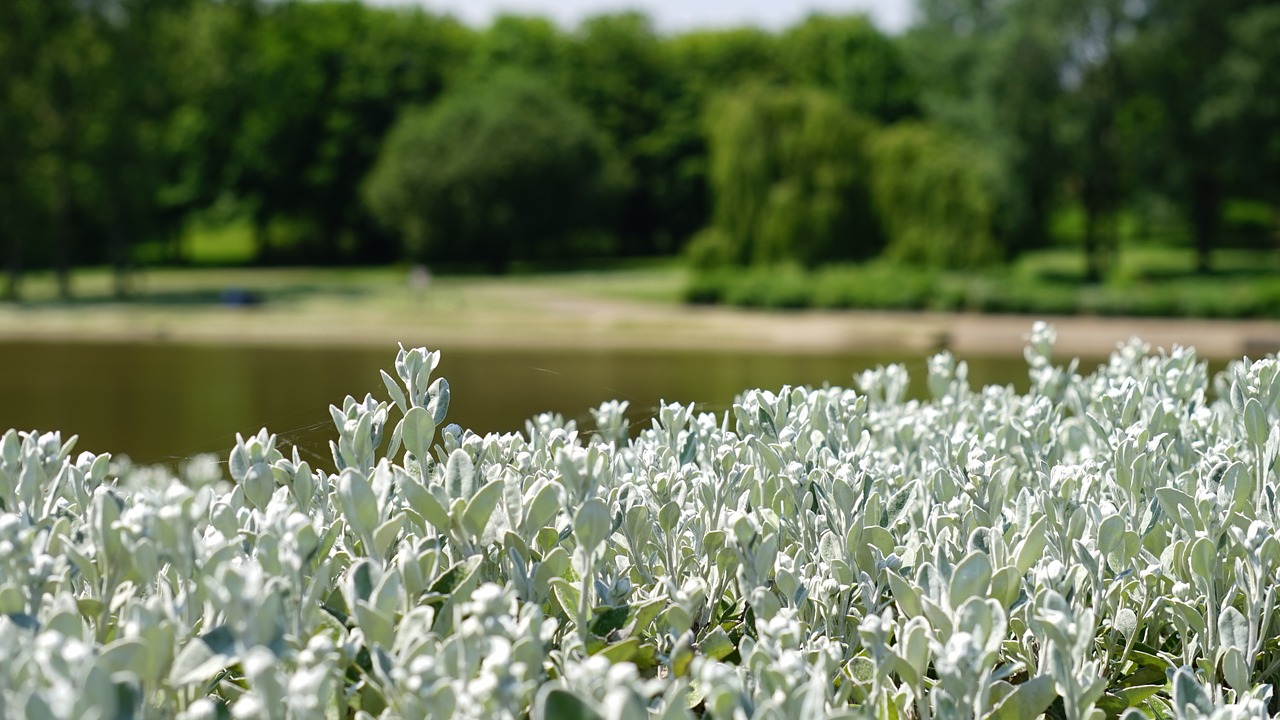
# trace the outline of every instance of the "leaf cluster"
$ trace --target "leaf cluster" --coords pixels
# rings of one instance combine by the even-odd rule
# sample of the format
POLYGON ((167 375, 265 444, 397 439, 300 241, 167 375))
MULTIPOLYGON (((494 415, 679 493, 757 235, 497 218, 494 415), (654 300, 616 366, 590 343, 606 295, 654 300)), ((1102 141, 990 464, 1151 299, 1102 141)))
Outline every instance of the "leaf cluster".
POLYGON ((1275 590, 1280 569, 1276 472, 1280 456, 1280 367, 1275 358, 1234 363, 1212 380, 1191 349, 1156 353, 1134 340, 1089 374, 1053 361, 1053 328, 1037 323, 1025 353, 1032 388, 970 387, 966 364, 943 352, 928 362, 928 400, 906 400, 907 372, 896 364, 858 374, 852 387, 750 389, 720 417, 667 403, 647 427, 627 433, 624 403, 599 407, 595 434, 549 414, 531 419, 522 433, 480 436, 445 423, 451 398, 446 380, 432 377, 440 354, 403 348, 384 379, 391 401, 347 399, 333 410, 333 472, 282 454, 268 431, 237 440, 225 469, 203 460, 180 477, 141 468, 119 476, 109 457, 73 453, 58 433, 7 432, 0 443, 0 713, 35 718, 104 716, 223 717, 791 718, 1250 718, 1270 716, 1280 659, 1275 590))

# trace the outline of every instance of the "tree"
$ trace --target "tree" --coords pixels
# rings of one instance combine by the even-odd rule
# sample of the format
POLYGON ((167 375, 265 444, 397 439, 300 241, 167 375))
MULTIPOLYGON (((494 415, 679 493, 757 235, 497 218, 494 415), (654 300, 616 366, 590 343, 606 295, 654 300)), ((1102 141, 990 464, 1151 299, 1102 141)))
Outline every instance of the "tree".
POLYGON ((974 268, 999 260, 1002 254, 993 234, 995 226, 995 199, 991 190, 996 169, 990 157, 964 139, 920 123, 898 123, 875 134, 870 144, 872 175, 871 187, 876 210, 887 235, 886 255, 901 262, 940 268, 974 268))
POLYGON ((696 119, 683 115, 677 72, 647 17, 636 12, 596 16, 585 20, 571 38, 566 71, 568 95, 591 115, 596 125, 610 138, 634 180, 624 197, 615 230, 622 255, 648 255, 671 250, 697 227, 685 224, 685 189, 679 186, 678 173, 688 150, 680 131, 696 126, 696 119))
POLYGON ((754 27, 723 30, 704 30, 669 37, 663 42, 666 61, 673 70, 679 89, 676 99, 665 106, 662 126, 651 141, 673 159, 659 189, 667 231, 680 246, 711 221, 711 198, 709 186, 709 164, 705 117, 716 96, 748 84, 782 84, 783 76, 777 57, 777 41, 774 35, 754 27))
POLYGON ((714 203, 712 233, 703 236, 702 243, 723 244, 726 261, 736 263, 770 263, 788 260, 810 265, 829 260, 866 258, 880 249, 881 239, 867 193, 868 164, 864 146, 872 125, 852 112, 835 96, 818 91, 752 87, 722 97, 709 112, 710 177, 714 203))
POLYGON ((779 58, 788 79, 792 84, 813 86, 831 91, 845 101, 853 111, 884 122, 891 122, 917 114, 918 85, 895 41, 882 33, 864 15, 836 16, 816 14, 785 32, 779 39, 779 58))
POLYGON ((15 0, 0 8, 0 124, 7 138, 0 152, 0 209, 6 210, 1 236, 6 240, 6 296, 17 299, 20 275, 25 264, 50 263, 54 267, 60 298, 71 297, 70 275, 78 226, 84 224, 85 187, 95 179, 85 151, 93 135, 85 129, 96 114, 96 72, 108 54, 86 11, 69 0, 15 0), (34 238, 48 238, 48 243, 35 243, 34 238))
POLYGON ((918 21, 903 40, 913 75, 921 79, 921 104, 929 120, 962 135, 988 150, 996 162, 997 174, 993 187, 998 204, 996 232, 1007 256, 1048 244, 1048 220, 1064 179, 1065 160, 1058 131, 1063 90, 1061 83, 1062 40, 1043 6, 1027 2, 987 2, 983 0, 921 0, 918 21))
POLYGON ((403 105, 432 101, 442 92, 448 80, 460 71, 473 38, 453 20, 438 18, 415 9, 377 9, 355 2, 290 2, 267 5, 255 28, 243 110, 236 130, 226 186, 252 209, 261 258, 272 256, 267 231, 273 220, 288 219, 301 228, 301 252, 309 261, 332 262, 354 258, 389 260, 388 254, 371 252, 368 244, 376 229, 363 213, 358 186, 377 157, 381 141, 403 105))
POLYGON ((487 29, 478 35, 465 68, 469 81, 481 81, 505 70, 515 68, 536 75, 556 85, 563 85, 569 57, 569 39, 552 21, 542 17, 502 14, 495 18, 487 29))
POLYGON ((1266 199, 1275 210, 1275 230, 1280 233, 1280 72, 1280 46, 1274 41, 1280 34, 1280 5, 1270 3, 1251 8, 1230 19, 1228 47, 1212 77, 1214 87, 1197 114, 1196 121, 1225 140, 1220 146, 1225 170, 1236 182, 1235 189, 1244 196, 1266 199))
POLYGON ((435 259, 483 261, 492 273, 504 272, 513 258, 562 257, 571 252, 574 235, 599 227, 609 219, 604 213, 623 186, 623 174, 606 142, 585 113, 545 82, 514 72, 505 72, 483 84, 455 90, 431 107, 406 110, 388 135, 377 162, 364 184, 364 198, 371 212, 385 226, 401 234, 408 255, 418 260, 435 259))
POLYGON ((1135 90, 1147 100, 1148 121, 1134 139, 1134 146, 1141 150, 1139 170, 1143 184, 1171 198, 1185 213, 1191 227, 1199 272, 1210 272, 1213 249, 1219 247, 1224 203, 1232 192, 1249 196, 1254 185, 1248 179, 1266 147, 1266 127, 1275 127, 1253 111, 1272 102, 1268 88, 1254 80, 1275 75, 1274 37, 1265 33, 1277 28, 1275 4, 1253 0, 1164 0, 1154 5, 1131 51, 1135 90))

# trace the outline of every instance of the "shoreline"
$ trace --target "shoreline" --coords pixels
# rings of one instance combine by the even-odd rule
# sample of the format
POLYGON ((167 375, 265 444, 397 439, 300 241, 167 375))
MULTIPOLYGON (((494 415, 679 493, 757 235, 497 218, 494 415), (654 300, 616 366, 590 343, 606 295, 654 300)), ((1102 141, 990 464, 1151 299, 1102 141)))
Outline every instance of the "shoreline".
POLYGON ((307 308, 139 308, 106 304, 73 308, 0 308, 0 342, 48 342, 230 344, 265 346, 326 347, 416 346, 477 349, 617 351, 743 351, 818 355, 907 352, 914 353, 949 350, 958 356, 1020 355, 1033 322, 1040 318, 1054 325, 1058 334, 1055 356, 1103 357, 1135 335, 1155 348, 1192 345, 1202 358, 1220 360, 1260 356, 1280 350, 1280 321, 1059 316, 1055 317, 883 311, 760 311, 583 297, 550 292, 521 306, 497 311, 473 308, 444 316, 362 312, 359 307, 307 308))
POLYGON ((1006 315, 904 311, 822 310, 759 310, 679 303, 686 277, 683 270, 668 268, 503 277, 442 277, 425 286, 413 286, 397 269, 342 270, 296 268, 268 269, 154 271, 136 277, 137 296, 123 303, 110 300, 110 274, 87 273, 80 291, 85 300, 64 304, 52 300, 53 285, 40 286, 41 300, 19 305, 0 303, 0 342, 178 343, 300 347, 394 347, 398 343, 436 348, 586 351, 711 351, 819 355, 894 353, 917 355, 947 349, 959 356, 1020 356, 1033 323, 1040 318, 1054 325, 1058 331, 1057 357, 1101 358, 1136 335, 1155 348, 1194 346, 1200 356, 1215 361, 1280 351, 1280 320, 1243 320, 1006 315), (236 308, 220 302, 230 288, 250 294, 256 304, 236 308))

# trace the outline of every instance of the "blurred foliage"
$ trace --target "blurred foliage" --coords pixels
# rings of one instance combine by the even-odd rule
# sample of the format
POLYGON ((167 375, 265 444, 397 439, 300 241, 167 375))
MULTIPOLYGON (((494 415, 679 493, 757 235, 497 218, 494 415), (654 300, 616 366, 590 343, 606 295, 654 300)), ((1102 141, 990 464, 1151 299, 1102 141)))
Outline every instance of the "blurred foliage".
POLYGON ((779 40, 780 63, 789 79, 799 85, 828 89, 839 97, 847 106, 861 114, 886 122, 894 122, 917 114, 919 85, 909 70, 902 50, 895 41, 875 28, 867 17, 814 15, 782 34, 779 40))
MULTIPOLYGON (((501 267, 511 257, 552 261, 678 254, 705 268, 789 262, 801 267, 874 258, 947 270, 1005 261, 1058 244, 1076 248, 1085 264, 1079 282, 1107 285, 1135 246, 1170 245, 1192 248, 1199 272, 1217 271, 1229 247, 1275 248, 1280 240, 1280 8, 1278 0, 919 0, 913 25, 900 35, 883 34, 864 16, 815 15, 781 30, 738 28, 663 34, 641 13, 606 13, 567 29, 540 17, 504 15, 480 29, 416 8, 374 6, 350 0, 5 0, 0 7, 0 255, 7 273, 2 295, 17 299, 24 270, 54 268, 67 295, 74 265, 110 264, 123 295, 136 265, 244 258, 244 232, 235 232, 236 252, 192 252, 191 229, 212 238, 211 219, 249 230, 254 263, 374 264, 427 258, 501 267), (502 212, 471 211, 465 234, 435 233, 387 217, 370 173, 389 146, 398 117, 420 125, 449 98, 485 95, 517 70, 575 109, 558 143, 574 144, 587 134, 608 160, 572 188, 594 206, 557 224, 515 224, 502 212)), ((516 140, 484 141, 485 125, 457 124, 455 139, 475 151, 471 168, 516 164, 499 156, 516 140)), ((535 187, 528 198, 487 196, 486 202, 549 218, 562 206, 535 187)), ((473 192, 467 188, 436 186, 443 198, 473 192)))
POLYGON ((990 190, 995 172, 994 163, 979 149, 967 142, 919 123, 900 123, 878 133, 871 142, 872 188, 876 214, 883 220, 888 238, 886 256, 898 262, 941 268, 972 268, 990 264, 1001 258, 994 235, 995 202, 990 190))
POLYGON ((961 272, 879 260, 860 264, 834 264, 807 270, 793 264, 769 267, 703 269, 695 272, 685 292, 686 301, 775 309, 805 308, 956 311, 1039 315, 1174 316, 1229 318, 1280 318, 1280 276, 1276 275, 1274 258, 1255 251, 1235 251, 1225 256, 1229 269, 1214 277, 1194 273, 1192 260, 1175 250, 1134 252, 1104 285, 1082 284, 1086 269, 1078 256, 1072 253, 1064 271, 1061 251, 1032 251, 1012 266, 961 272))
POLYGON ((482 263, 494 272, 504 272, 512 259, 572 258, 575 254, 574 236, 597 227, 606 217, 614 195, 625 187, 626 177, 606 140, 595 128, 586 113, 536 77, 508 70, 481 84, 454 91, 433 106, 406 111, 390 133, 364 188, 365 199, 378 220, 404 237, 406 256, 421 261, 449 260, 482 263))
POLYGON ((867 189, 869 169, 865 146, 872 125, 842 104, 834 95, 815 90, 794 90, 755 85, 719 98, 707 115, 710 146, 710 181, 715 200, 713 226, 718 235, 703 235, 724 244, 730 262, 766 264, 789 260, 809 266, 834 259, 859 259, 873 256, 881 244, 867 189))

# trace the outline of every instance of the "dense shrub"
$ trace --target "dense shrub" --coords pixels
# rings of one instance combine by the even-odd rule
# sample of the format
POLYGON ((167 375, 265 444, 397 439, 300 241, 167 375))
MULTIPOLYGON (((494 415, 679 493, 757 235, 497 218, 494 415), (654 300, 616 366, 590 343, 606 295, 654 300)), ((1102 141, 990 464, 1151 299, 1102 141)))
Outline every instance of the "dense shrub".
POLYGON ((915 266, 877 261, 860 265, 836 264, 805 272, 793 265, 776 268, 714 268, 695 271, 684 295, 689 302, 720 303, 750 307, 803 307, 812 308, 963 311, 1036 315, 1083 315, 1151 317, 1280 318, 1280 281, 1257 280, 1238 282, 1229 278, 1085 285, 998 270, 975 273, 946 273, 915 266))
POLYGON ((923 309, 931 306, 931 297, 936 287, 937 277, 935 273, 907 267, 887 268, 881 264, 866 267, 850 266, 836 266, 828 267, 814 273, 810 287, 812 306, 824 308, 909 309, 923 309))

